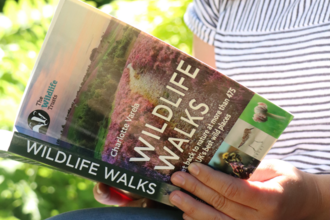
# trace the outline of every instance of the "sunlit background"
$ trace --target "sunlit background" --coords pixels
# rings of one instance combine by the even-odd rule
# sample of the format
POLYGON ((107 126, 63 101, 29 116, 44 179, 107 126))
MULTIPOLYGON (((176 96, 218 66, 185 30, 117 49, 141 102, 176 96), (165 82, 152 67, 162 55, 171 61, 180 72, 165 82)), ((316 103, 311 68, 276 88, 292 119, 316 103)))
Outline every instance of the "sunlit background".
MULTIPOLYGON (((0 0, 0 129, 12 130, 17 110, 26 85, 54 13, 58 0, 0 0)), ((34 166, 0 158, 0 220, 29 219, 37 220, 44 219, 68 211, 86 208, 99 207, 104 206, 94 201, 92 190, 94 183, 82 178, 41 167, 34 166)), ((192 34, 183 22, 183 16, 186 8, 191 0, 151 0, 137 1, 107 0, 84 1, 99 9, 143 30, 190 54, 192 41, 192 34)))

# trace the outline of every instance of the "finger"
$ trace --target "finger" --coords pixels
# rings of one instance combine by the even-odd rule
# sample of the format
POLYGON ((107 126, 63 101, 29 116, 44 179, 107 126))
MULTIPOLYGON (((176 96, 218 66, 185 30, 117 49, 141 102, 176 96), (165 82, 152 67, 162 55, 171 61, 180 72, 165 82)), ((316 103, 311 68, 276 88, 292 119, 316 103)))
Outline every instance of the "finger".
POLYGON ((94 187, 93 191, 94 195, 94 198, 99 202, 106 205, 122 205, 128 202, 125 198, 118 193, 110 193, 110 187, 102 183, 97 183, 94 187))
POLYGON ((233 219, 226 215, 218 211, 210 206, 198 201, 190 196, 180 191, 175 191, 170 194, 170 202, 185 213, 185 215, 191 217, 192 219, 199 220, 211 219, 224 220, 233 220, 233 219))
POLYGON ((235 219, 250 219, 256 215, 256 210, 252 208, 248 207, 232 201, 218 193, 214 190, 205 185, 191 175, 187 173, 183 172, 177 172, 172 175, 171 180, 174 184, 182 188, 195 195, 199 198, 211 205, 216 209, 235 219))
POLYGON ((201 182, 214 190, 230 200, 241 204, 247 206, 255 208, 259 205, 260 201, 257 199, 250 199, 253 198, 264 198, 259 194, 261 193, 262 183, 258 182, 252 182, 236 178, 224 173, 214 170, 207 166, 200 163, 192 163, 188 168, 189 172, 194 176, 201 182))

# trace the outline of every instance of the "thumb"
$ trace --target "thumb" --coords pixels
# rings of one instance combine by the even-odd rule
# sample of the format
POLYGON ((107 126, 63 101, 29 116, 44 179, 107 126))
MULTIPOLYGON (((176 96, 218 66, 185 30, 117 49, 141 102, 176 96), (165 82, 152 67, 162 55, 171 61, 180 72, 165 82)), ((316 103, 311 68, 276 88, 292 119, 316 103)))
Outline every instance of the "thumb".
POLYGON ((255 181, 264 182, 279 176, 282 176, 284 172, 289 169, 292 165, 291 165, 286 162, 278 160, 273 159, 271 160, 263 160, 252 175, 249 180, 250 181, 255 181))
POLYGON ((102 183, 97 183, 94 187, 93 192, 94 194, 94 198, 99 202, 106 205, 122 205, 132 201, 132 199, 125 195, 116 191, 116 190, 102 183))

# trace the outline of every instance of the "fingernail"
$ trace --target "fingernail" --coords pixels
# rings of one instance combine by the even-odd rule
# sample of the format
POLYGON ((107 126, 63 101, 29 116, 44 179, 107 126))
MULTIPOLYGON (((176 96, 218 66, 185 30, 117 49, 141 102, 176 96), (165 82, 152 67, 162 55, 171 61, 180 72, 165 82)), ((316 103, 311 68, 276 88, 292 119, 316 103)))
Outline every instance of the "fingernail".
POLYGON ((175 195, 171 197, 170 201, 175 205, 181 204, 181 199, 182 201, 181 197, 175 194, 175 195))
POLYGON ((174 174, 172 178, 172 182, 176 185, 182 186, 183 184, 184 186, 185 180, 182 176, 178 174, 174 174))
POLYGON ((199 170, 198 166, 193 163, 194 164, 190 164, 188 168, 189 172, 194 175, 198 175, 200 171, 199 170))
POLYGON ((142 208, 147 208, 147 202, 144 200, 141 205, 142 208))
POLYGON ((105 187, 107 186, 102 185, 99 183, 97 184, 96 185, 96 193, 102 197, 106 198, 107 197, 109 196, 109 192, 108 188, 105 187))
POLYGON ((183 219, 186 220, 193 220, 193 219, 184 213, 183 215, 183 219))
POLYGON ((99 185, 101 184, 97 183, 96 186, 96 190, 97 194, 101 194, 99 195, 103 194, 101 190, 100 191, 100 186, 99 185))

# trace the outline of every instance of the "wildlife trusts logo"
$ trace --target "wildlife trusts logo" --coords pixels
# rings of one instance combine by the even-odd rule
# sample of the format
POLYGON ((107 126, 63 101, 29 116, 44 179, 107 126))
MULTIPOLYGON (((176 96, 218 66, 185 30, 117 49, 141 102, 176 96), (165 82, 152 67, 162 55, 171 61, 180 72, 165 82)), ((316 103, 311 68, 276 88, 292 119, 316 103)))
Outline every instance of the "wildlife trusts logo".
POLYGON ((40 110, 34 110, 33 113, 32 111, 28 117, 28 125, 32 130, 37 132, 39 133, 46 134, 50 123, 50 118, 46 111, 40 110))

